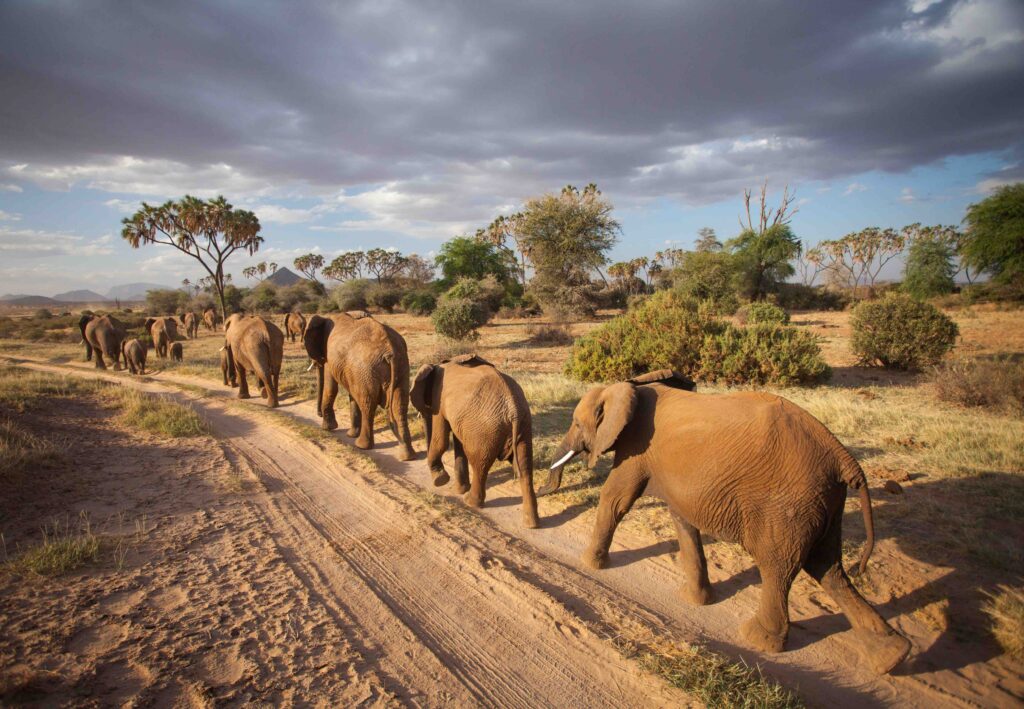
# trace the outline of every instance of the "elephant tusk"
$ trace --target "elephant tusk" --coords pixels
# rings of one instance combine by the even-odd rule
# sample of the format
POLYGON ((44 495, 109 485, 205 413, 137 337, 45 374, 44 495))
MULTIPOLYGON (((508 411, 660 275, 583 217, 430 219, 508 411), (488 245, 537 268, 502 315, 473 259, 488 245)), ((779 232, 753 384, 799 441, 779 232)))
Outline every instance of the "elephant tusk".
POLYGON ((316 362, 313 360, 311 360, 311 362, 309 366, 306 371, 307 372, 311 371, 314 366, 315 366, 316 362))
POLYGON ((226 348, 226 346, 223 346, 217 351, 221 352, 225 350, 226 348))
POLYGON ((573 450, 569 450, 563 457, 549 467, 553 470, 561 465, 562 465, 572 458, 577 452, 573 450))

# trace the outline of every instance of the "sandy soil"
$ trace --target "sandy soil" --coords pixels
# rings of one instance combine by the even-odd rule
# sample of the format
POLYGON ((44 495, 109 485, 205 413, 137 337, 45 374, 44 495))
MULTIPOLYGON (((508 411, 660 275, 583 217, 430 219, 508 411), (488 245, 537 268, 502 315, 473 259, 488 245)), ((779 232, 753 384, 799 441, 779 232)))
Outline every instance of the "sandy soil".
MULTIPOLYGON (((868 598, 915 643, 916 654, 893 676, 877 678, 859 662, 857 645, 846 622, 811 581, 802 578, 794 587, 789 652, 766 657, 737 646, 737 625, 757 606, 757 575, 743 551, 717 544, 710 571, 720 602, 702 609, 685 606, 676 597, 675 543, 623 530, 616 536, 610 569, 590 573, 576 562, 591 528, 592 511, 541 499, 542 530, 523 530, 519 521, 519 497, 506 468, 493 471, 487 506, 480 515, 464 509, 458 499, 439 505, 423 461, 398 462, 392 435, 382 430, 375 452, 329 455, 282 424, 280 417, 317 424, 312 402, 285 401, 277 412, 264 412, 261 401, 230 402, 228 392, 206 380, 165 373, 129 384, 158 392, 173 391, 175 383, 211 388, 194 406, 212 421, 229 463, 263 484, 243 499, 261 515, 258 526, 269 534, 291 574, 278 588, 290 588, 326 612, 364 662, 354 661, 354 679, 372 688, 368 695, 432 705, 444 700, 488 704, 552 703, 637 705, 686 701, 626 662, 601 638, 637 622, 669 638, 699 642, 761 666, 814 704, 837 706, 1011 705, 1024 698, 1020 666, 998 655, 990 638, 954 638, 927 623, 919 608, 942 600, 927 597, 929 586, 956 570, 916 562, 885 539, 876 550, 873 565, 885 574, 885 589, 867 587, 868 598)), ((97 377, 83 364, 60 366, 24 363, 33 367, 97 377)), ((250 642, 247 661, 262 667, 266 639, 250 642)), ((221 689, 233 700, 251 676, 245 673, 221 689)), ((197 572, 170 565, 184 582, 197 572)), ((111 373, 103 376, 127 384, 127 377, 111 373)), ((187 681, 206 682, 189 671, 187 681)), ((239 534, 258 534, 243 524, 239 534)))

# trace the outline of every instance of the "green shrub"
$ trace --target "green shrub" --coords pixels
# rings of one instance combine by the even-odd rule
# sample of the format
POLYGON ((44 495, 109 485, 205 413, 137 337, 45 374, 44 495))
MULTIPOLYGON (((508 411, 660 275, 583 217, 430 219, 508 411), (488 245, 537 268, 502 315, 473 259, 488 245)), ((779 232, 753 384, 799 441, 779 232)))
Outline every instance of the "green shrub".
POLYGON ((711 301, 717 314, 728 315, 734 313, 739 305, 737 294, 737 281, 739 277, 739 263, 734 256, 726 252, 687 252, 684 256, 681 264, 670 272, 673 287, 681 296, 700 301, 711 301))
POLYGON ((488 275, 484 279, 461 278, 446 292, 445 296, 452 299, 467 299, 479 303, 491 314, 495 313, 501 306, 506 294, 505 288, 492 276, 488 275))
POLYGON ((389 313, 391 313, 401 300, 402 293, 400 289, 393 285, 381 283, 371 285, 366 289, 365 298, 368 306, 374 307, 389 313))
POLYGON ((333 289, 331 295, 333 300, 341 311, 346 311, 366 309, 368 306, 367 297, 367 291, 371 285, 371 281, 364 279, 354 279, 342 283, 333 289))
POLYGON ((694 301, 683 297, 672 291, 662 291, 653 295, 637 307, 597 328, 576 341, 565 367, 565 374, 582 381, 612 381, 624 379, 656 369, 671 368, 691 376, 698 373, 700 349, 706 334, 720 332, 725 325, 714 319, 694 301))
POLYGON ((706 336, 700 352, 701 367, 698 376, 704 380, 729 384, 774 384, 783 386, 818 382, 828 378, 832 372, 822 357, 817 337, 806 331, 776 323, 762 323, 743 328, 727 327, 723 332, 706 336))
POLYGON ((299 307, 300 312, 307 314, 314 314, 319 311, 320 303, 315 300, 311 300, 302 303, 299 307))
POLYGON ((775 294, 776 304, 788 311, 808 310, 825 311, 843 311, 849 303, 849 297, 843 292, 821 286, 809 286, 797 283, 784 283, 778 285, 778 290, 775 294))
POLYGON ((933 240, 917 240, 910 247, 905 266, 904 277, 901 288, 915 298, 922 300, 936 296, 952 293, 955 288, 954 277, 957 269, 953 264, 953 252, 951 247, 944 242, 933 240))
POLYGON ((489 314, 482 304, 466 298, 453 298, 445 295, 438 303, 432 314, 432 321, 436 332, 446 339, 458 341, 475 339, 479 336, 476 330, 487 322, 489 314))
POLYGON ((785 310, 774 304, 767 302, 754 302, 743 306, 736 313, 738 319, 741 324, 774 324, 785 325, 790 322, 790 316, 785 310))
POLYGON ((50 310, 43 308, 36 310, 33 316, 35 320, 49 320, 53 319, 54 315, 50 310))
POLYGON ((916 369, 936 364, 952 349, 959 333, 958 327, 952 320, 930 304, 917 301, 907 295, 889 292, 880 300, 862 302, 853 309, 851 317, 852 336, 851 347, 860 364, 905 370, 916 369))
POLYGON ((437 304, 437 299, 435 295, 428 291, 412 291, 407 293, 402 297, 401 306, 407 313, 420 316, 430 315, 434 310, 437 304))

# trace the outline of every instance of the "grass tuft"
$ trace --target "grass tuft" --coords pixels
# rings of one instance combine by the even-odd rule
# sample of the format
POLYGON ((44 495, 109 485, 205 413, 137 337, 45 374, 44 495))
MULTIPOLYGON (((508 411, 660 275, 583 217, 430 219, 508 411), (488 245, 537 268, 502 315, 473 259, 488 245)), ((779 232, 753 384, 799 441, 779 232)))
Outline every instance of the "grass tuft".
POLYGON ((992 633, 1006 653, 1017 660, 1024 660, 1024 587, 1014 587, 1000 584, 994 593, 987 594, 990 598, 981 608, 992 619, 992 633))
POLYGON ((100 549, 100 540, 92 531, 88 518, 83 513, 77 528, 72 528, 69 522, 56 520, 48 527, 43 528, 43 543, 26 550, 6 564, 9 570, 18 573, 45 576, 55 576, 70 572, 86 564, 97 561, 100 549))
POLYGON ((55 464, 65 460, 65 447, 54 441, 37 436, 14 420, 6 418, 0 420, 0 481, 7 481, 27 470, 55 464))
POLYGON ((134 390, 126 389, 112 389, 109 393, 115 405, 123 410, 118 419, 123 424, 153 434, 176 438, 209 435, 210 431, 208 424, 189 406, 179 404, 162 397, 146 395, 134 390))

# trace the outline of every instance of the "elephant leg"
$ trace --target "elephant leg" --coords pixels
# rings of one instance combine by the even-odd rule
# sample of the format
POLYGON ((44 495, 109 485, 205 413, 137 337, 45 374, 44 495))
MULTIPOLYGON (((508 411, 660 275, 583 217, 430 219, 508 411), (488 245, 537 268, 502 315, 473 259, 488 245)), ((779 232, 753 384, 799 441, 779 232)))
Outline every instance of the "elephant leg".
POLYGON ((459 494, 463 494, 469 491, 470 485, 468 463, 462 442, 458 438, 453 435, 452 438, 454 458, 454 466, 456 485, 455 491, 459 494))
POLYGON ((872 606, 868 604, 851 583, 842 565, 841 556, 841 519, 838 513, 832 520, 829 530, 811 551, 804 565, 804 570, 817 581, 832 598, 849 620, 862 647, 864 659, 880 674, 888 673, 904 659, 911 649, 911 643, 887 624, 872 606))
POLYGON ((338 383, 331 372, 324 372, 324 385, 322 403, 322 429, 329 431, 337 430, 338 426, 334 408, 335 402, 339 389, 338 383))
POLYGON ((696 605, 705 605, 711 602, 713 597, 712 589, 707 573, 707 563, 699 530, 673 512, 671 515, 676 529, 679 545, 677 563, 684 580, 679 589, 679 594, 684 601, 696 605))
POLYGON ((516 444, 516 449, 513 461, 519 480, 522 498, 522 517, 524 526, 531 529, 539 526, 536 496, 533 483, 532 444, 525 441, 521 441, 516 444))
POLYGON ((355 442, 356 447, 365 450, 373 449, 374 445, 374 422, 377 404, 375 396, 356 397, 356 403, 359 407, 360 411, 361 423, 359 434, 355 442))
POLYGON ((787 638, 789 627, 788 602, 789 590, 799 568, 798 563, 791 564, 767 554, 761 557, 756 557, 762 580, 759 607, 756 615, 741 625, 740 632, 747 645, 758 651, 772 653, 782 651, 787 638), (766 557, 772 560, 762 564, 758 559, 766 557))
POLYGON ((489 471, 494 462, 493 458, 489 457, 479 458, 470 461, 470 489, 464 496, 464 501, 470 506, 476 508, 482 507, 485 501, 486 495, 486 482, 489 471))
POLYGON ((238 399, 246 399, 250 398, 250 394, 248 386, 247 375, 246 370, 240 366, 236 364, 236 374, 239 385, 238 399))
POLYGON ((412 439, 408 423, 408 397, 404 391, 389 392, 390 400, 389 410, 393 431, 400 444, 399 459, 403 461, 413 460, 415 452, 412 446, 412 439))
POLYGON ((618 523, 642 494, 648 482, 648 476, 628 465, 620 465, 612 470, 602 487, 595 525, 590 545, 583 555, 582 562, 589 567, 596 569, 605 568, 608 560, 608 550, 618 523))
POLYGON ((347 432, 347 436, 354 438, 358 435, 361 428, 361 415, 360 410, 353 397, 349 394, 350 426, 347 432))
MULTIPOLYGON (((442 458, 447 448, 449 436, 451 430, 448 421, 439 414, 434 414, 429 427, 430 433, 430 439, 428 444, 427 459, 428 467, 434 478, 433 484, 438 487, 447 484, 450 478, 443 465, 442 458)), ((468 490, 468 474, 464 469, 462 474, 466 478, 465 482, 468 490)), ((463 452, 462 461, 463 469, 466 464, 465 457, 463 452)), ((459 464, 457 460, 456 465, 457 474, 459 469, 459 464)))
POLYGON ((107 368, 103 358, 102 349, 99 347, 94 347, 93 350, 95 358, 95 367, 98 369, 105 369, 107 368))

